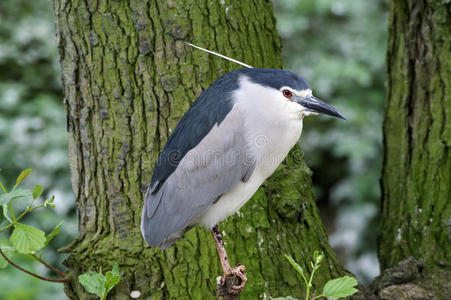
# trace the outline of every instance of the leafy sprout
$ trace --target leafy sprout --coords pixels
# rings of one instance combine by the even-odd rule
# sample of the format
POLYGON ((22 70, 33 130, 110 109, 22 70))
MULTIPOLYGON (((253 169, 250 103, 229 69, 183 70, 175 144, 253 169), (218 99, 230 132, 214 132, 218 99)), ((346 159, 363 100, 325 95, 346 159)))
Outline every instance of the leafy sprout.
POLYGON ((42 194, 44 190, 43 186, 37 184, 32 190, 18 188, 21 183, 30 175, 32 169, 27 169, 22 171, 16 180, 14 187, 8 191, 1 181, 0 186, 3 193, 0 196, 0 205, 2 209, 3 216, 7 222, 6 226, 0 227, 0 233, 12 228, 12 232, 9 238, 10 245, 0 245, 0 269, 4 269, 10 264, 22 271, 30 275, 46 281, 59 282, 64 282, 68 281, 67 275, 63 272, 49 265, 42 260, 42 255, 45 249, 53 238, 60 232, 62 221, 47 235, 41 230, 33 226, 28 225, 21 222, 24 217, 36 209, 49 206, 54 208, 54 195, 39 204, 35 204, 42 194), (16 253, 28 255, 59 275, 60 279, 47 278, 36 274, 25 269, 11 261, 10 257, 16 253), (26 206, 26 210, 18 214, 12 203, 16 201, 28 201, 30 204, 26 206))
POLYGON ((88 292, 96 295, 103 300, 106 299, 108 294, 113 288, 116 285, 120 282, 120 277, 119 270, 117 262, 113 267, 112 271, 108 271, 104 276, 101 272, 101 269, 99 272, 89 271, 79 276, 79 281, 85 288, 88 292))
MULTIPOLYGON (((314 251, 313 258, 311 262, 312 271, 308 280, 306 273, 298 263, 290 256, 286 254, 284 255, 291 265, 301 276, 306 286, 306 291, 305 300, 323 298, 338 299, 350 296, 357 292, 358 290, 354 288, 358 283, 356 279, 352 277, 346 276, 341 277, 336 279, 330 280, 326 283, 323 289, 322 294, 315 296, 310 297, 310 293, 313 288, 312 282, 314 277, 315 272, 319 269, 320 265, 324 258, 324 254, 319 251, 314 251)), ((272 298, 274 300, 298 300, 289 296, 287 297, 272 298)))

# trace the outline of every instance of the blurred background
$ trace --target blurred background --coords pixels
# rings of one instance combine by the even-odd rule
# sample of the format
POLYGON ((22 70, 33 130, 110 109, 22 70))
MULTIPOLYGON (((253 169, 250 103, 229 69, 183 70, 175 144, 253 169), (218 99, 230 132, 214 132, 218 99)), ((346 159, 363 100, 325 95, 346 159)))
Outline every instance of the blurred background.
POLYGON ((376 248, 376 241, 379 230, 380 189, 379 182, 382 160, 382 126, 384 102, 385 59, 388 15, 388 0, 361 1, 348 0, 286 0, 273 2, 279 31, 283 41, 283 61, 287 69, 297 72, 307 80, 316 96, 330 103, 346 116, 346 122, 322 116, 306 118, 300 142, 306 162, 313 172, 313 182, 318 203, 323 221, 329 233, 329 241, 347 268, 357 276, 360 282, 369 283, 379 272, 376 248))
MULTIPOLYGON (((347 122, 320 117, 306 119, 301 144, 307 163, 313 171, 313 181, 322 217, 329 233, 330 242, 348 269, 357 275, 360 282, 367 283, 379 273, 376 251, 376 240, 379 230, 379 179, 382 156, 382 122, 384 102, 384 67, 388 13, 387 0, 359 1, 349 0, 274 0, 274 9, 283 43, 283 60, 286 68, 302 75, 310 84, 316 96, 332 104, 348 118, 347 122)), ((56 195, 56 209, 44 209, 29 216, 26 222, 49 232, 60 220, 64 220, 61 234, 56 237, 44 254, 45 260, 62 268, 61 261, 66 256, 56 253, 56 249, 68 244, 77 234, 77 221, 74 199, 71 188, 67 149, 67 136, 57 53, 54 37, 54 23, 51 0, 0 0, 0 181, 10 189, 21 170, 33 167, 32 175, 23 182, 27 188, 39 183, 45 187, 44 196, 56 195)), ((0 272, 0 299, 65 299, 61 284, 47 283, 33 278, 9 266, 0 272)), ((22 257, 15 257, 19 264, 40 274, 45 274, 46 270, 22 257)), ((0 245, 6 236, 0 234, 0 245)), ((4 221, 0 215, 0 228, 4 221)))

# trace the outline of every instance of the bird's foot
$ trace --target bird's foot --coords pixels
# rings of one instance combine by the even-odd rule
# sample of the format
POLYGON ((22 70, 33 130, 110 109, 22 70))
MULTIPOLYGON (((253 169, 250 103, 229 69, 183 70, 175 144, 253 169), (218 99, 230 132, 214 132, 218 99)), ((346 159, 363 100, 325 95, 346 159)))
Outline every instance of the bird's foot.
POLYGON ((233 294, 238 295, 244 288, 247 281, 247 277, 245 275, 245 266, 240 264, 224 272, 221 279, 221 283, 218 283, 217 290, 220 291, 220 294, 233 294))

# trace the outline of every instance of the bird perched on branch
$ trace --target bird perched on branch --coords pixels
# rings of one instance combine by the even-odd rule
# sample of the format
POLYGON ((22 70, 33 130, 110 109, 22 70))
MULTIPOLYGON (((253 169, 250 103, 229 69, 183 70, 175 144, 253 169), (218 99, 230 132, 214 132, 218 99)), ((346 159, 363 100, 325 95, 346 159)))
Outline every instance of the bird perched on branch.
POLYGON ((237 275, 242 281, 232 288, 237 293, 243 288, 246 281, 243 266, 231 268, 228 262, 222 239, 217 228, 217 224, 240 209, 251 197, 265 180, 272 174, 300 138, 304 117, 321 113, 345 119, 337 110, 314 96, 308 84, 302 77, 290 71, 275 69, 246 68, 236 70, 226 74, 217 80, 201 94, 180 121, 169 138, 157 161, 145 199, 142 213, 141 232, 146 242, 151 246, 159 246, 164 249, 170 246, 191 228, 199 224, 203 225, 210 229, 213 235, 224 272, 222 285, 226 276, 237 275))

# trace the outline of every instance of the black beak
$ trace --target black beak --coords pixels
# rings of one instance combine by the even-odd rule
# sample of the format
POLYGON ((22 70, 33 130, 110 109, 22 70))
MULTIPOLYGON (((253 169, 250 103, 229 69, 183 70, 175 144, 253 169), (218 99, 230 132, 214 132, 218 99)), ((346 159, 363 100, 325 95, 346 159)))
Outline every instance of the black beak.
POLYGON ((329 105, 321 100, 317 98, 312 95, 305 97, 296 97, 295 101, 307 109, 308 111, 316 113, 321 113, 336 117, 345 120, 347 119, 339 112, 333 107, 329 105))

